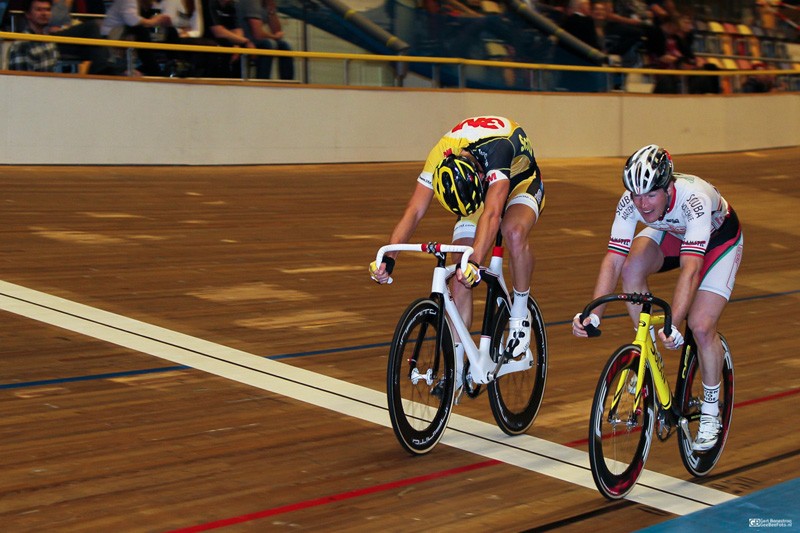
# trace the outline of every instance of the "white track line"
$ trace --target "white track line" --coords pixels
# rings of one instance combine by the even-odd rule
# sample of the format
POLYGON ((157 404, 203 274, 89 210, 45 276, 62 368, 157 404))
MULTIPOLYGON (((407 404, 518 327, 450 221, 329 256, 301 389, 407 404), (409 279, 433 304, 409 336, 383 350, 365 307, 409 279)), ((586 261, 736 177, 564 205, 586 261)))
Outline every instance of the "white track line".
MULTIPOLYGON (((390 426, 384 393, 190 336, 6 282, 0 280, 0 309, 206 372, 386 427, 390 426)), ((527 435, 508 437, 494 425, 454 414, 442 440, 444 444, 590 489, 595 490, 589 467, 588 455, 584 452, 527 435)), ((646 470, 628 499, 677 515, 683 515, 736 498, 730 494, 646 470)))

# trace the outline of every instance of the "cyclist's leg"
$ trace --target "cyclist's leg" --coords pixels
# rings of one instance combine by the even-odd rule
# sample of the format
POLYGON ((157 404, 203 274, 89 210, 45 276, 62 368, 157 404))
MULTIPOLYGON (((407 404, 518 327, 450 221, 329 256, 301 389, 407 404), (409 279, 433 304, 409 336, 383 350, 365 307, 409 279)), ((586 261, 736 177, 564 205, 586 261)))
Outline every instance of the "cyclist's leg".
MULTIPOLYGON (((464 286, 453 277, 450 282, 451 294, 462 319, 467 328, 471 328, 473 313, 473 301, 472 290, 464 286)), ((472 246, 476 229, 476 224, 472 217, 457 220, 453 233, 453 244, 472 246)), ((454 342, 456 346, 456 389, 463 384, 464 354, 463 344, 459 337, 457 331, 453 330, 454 342)), ((461 260, 460 254, 454 254, 453 258, 456 262, 461 260)))
POLYGON ((730 230, 725 226, 718 236, 712 237, 705 255, 699 288, 688 314, 687 323, 692 331, 698 348, 699 362, 704 384, 709 385, 719 384, 720 380, 724 350, 717 331, 718 321, 730 297, 742 256, 744 240, 736 220, 736 227, 730 230))
MULTIPOLYGON (((459 283, 454 276, 451 280, 451 291, 455 303, 459 310, 459 313, 467 328, 471 327, 473 311, 472 301, 472 290, 459 283)), ((477 224, 477 219, 481 210, 469 217, 459 218, 454 227, 452 240, 453 244, 471 246, 474 242, 477 224)), ((452 259, 457 262, 461 260, 461 254, 453 254, 452 259)), ((455 342, 459 342, 457 338, 455 342)))
POLYGON ((697 293, 690 309, 687 322, 693 334, 698 349, 699 363, 703 381, 706 386, 717 386, 720 382, 724 350, 717 331, 717 325, 720 317, 727 303, 727 299, 718 294, 700 289, 697 293))
POLYGON ((728 300, 718 294, 703 290, 698 290, 689 312, 687 323, 693 333, 698 352, 698 359, 703 389, 700 423, 696 437, 692 447, 695 451, 702 452, 710 449, 716 444, 722 428, 719 402, 721 387, 724 350, 717 331, 717 323, 728 300))
MULTIPOLYGON (((663 232, 652 230, 646 227, 633 241, 628 255, 623 266, 621 274, 623 291, 627 293, 644 293, 649 292, 648 281, 649 276, 662 270, 666 262, 665 258, 672 255, 671 244, 672 239, 677 239, 668 235, 665 237, 663 232), (666 243, 667 250, 662 249, 666 243)), ((628 304, 628 311, 634 323, 637 324, 641 307, 628 304)))
POLYGON ((503 240, 509 252, 509 261, 513 292, 510 312, 508 348, 512 351, 512 357, 519 357, 528 351, 531 340, 531 319, 527 304, 530 291, 531 279, 535 263, 535 259, 529 239, 530 232, 537 221, 544 204, 544 190, 538 174, 534 172, 516 185, 510 194, 501 225, 503 240))
POLYGON ((688 314, 687 322, 693 333, 698 350, 698 357, 704 392, 699 431, 693 446, 694 451, 707 451, 716 444, 722 427, 719 402, 721 391, 723 364, 725 352, 717 330, 718 322, 730 296, 741 259, 743 248, 743 237, 738 229, 730 235, 723 235, 718 240, 713 238, 706 253, 700 286, 688 314))
MULTIPOLYGON (((501 230, 506 248, 509 250, 509 261, 512 284, 514 289, 519 292, 529 292, 532 274, 535 264, 535 258, 529 240, 530 232, 536 223, 545 204, 545 196, 541 178, 535 173, 516 184, 510 194, 501 225, 501 230)), ((522 308, 526 309, 526 304, 522 308)))
POLYGON ((531 278, 535 263, 535 257, 529 241, 529 235, 537 219, 537 213, 528 206, 523 204, 515 204, 508 207, 501 223, 501 229, 504 244, 509 251, 509 261, 512 284, 514 289, 519 292, 526 292, 530 289, 531 278))

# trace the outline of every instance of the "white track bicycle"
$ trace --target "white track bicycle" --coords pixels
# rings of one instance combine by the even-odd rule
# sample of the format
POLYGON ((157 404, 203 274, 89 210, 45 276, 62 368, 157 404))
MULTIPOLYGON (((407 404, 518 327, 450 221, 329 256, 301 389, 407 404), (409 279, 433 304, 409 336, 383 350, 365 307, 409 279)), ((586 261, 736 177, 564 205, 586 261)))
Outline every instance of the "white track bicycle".
POLYGON ((492 412, 499 427, 510 436, 523 433, 532 425, 541 405, 547 376, 547 343, 544 319, 535 300, 530 296, 527 303, 532 319, 531 346, 525 355, 514 359, 507 347, 510 298, 503 276, 503 258, 502 237, 498 235, 489 267, 482 270, 482 278, 488 290, 479 343, 474 342, 455 305, 447 282, 455 273, 456 265, 446 266, 447 253, 462 253, 461 267, 465 268, 473 249, 467 246, 434 243, 385 245, 377 252, 376 264, 380 265, 385 253, 397 251, 427 253, 436 257, 430 296, 416 300, 404 312, 397 325, 391 345, 387 374, 387 397, 392 426, 401 445, 410 453, 419 455, 429 452, 441 439, 456 401, 456 371, 454 330, 464 347, 467 360, 464 365, 462 392, 473 398, 479 395, 483 385, 487 385, 492 412))

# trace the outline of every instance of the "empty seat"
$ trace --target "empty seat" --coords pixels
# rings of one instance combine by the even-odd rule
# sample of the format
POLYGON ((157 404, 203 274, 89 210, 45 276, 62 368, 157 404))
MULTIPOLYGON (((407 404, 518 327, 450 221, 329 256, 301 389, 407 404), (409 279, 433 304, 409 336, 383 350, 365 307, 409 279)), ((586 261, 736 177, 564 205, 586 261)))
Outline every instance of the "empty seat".
POLYGON ((737 26, 733 24, 727 22, 722 24, 724 32, 731 35, 738 35, 739 33, 737 26))

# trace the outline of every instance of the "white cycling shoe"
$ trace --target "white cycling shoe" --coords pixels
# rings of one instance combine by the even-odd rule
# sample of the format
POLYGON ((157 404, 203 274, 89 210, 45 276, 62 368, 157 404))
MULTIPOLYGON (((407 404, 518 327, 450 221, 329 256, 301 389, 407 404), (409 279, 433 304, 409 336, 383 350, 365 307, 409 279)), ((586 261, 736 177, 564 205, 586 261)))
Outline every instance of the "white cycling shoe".
POLYGON ((509 318, 509 337, 506 349, 507 352, 511 351, 510 358, 516 358, 524 356, 530 347, 531 325, 531 316, 529 311, 526 318, 509 318))
POLYGON ((702 414, 700 418, 700 423, 694 443, 692 445, 692 450, 698 452, 703 452, 707 451, 715 446, 718 440, 722 427, 720 417, 711 415, 702 414))

